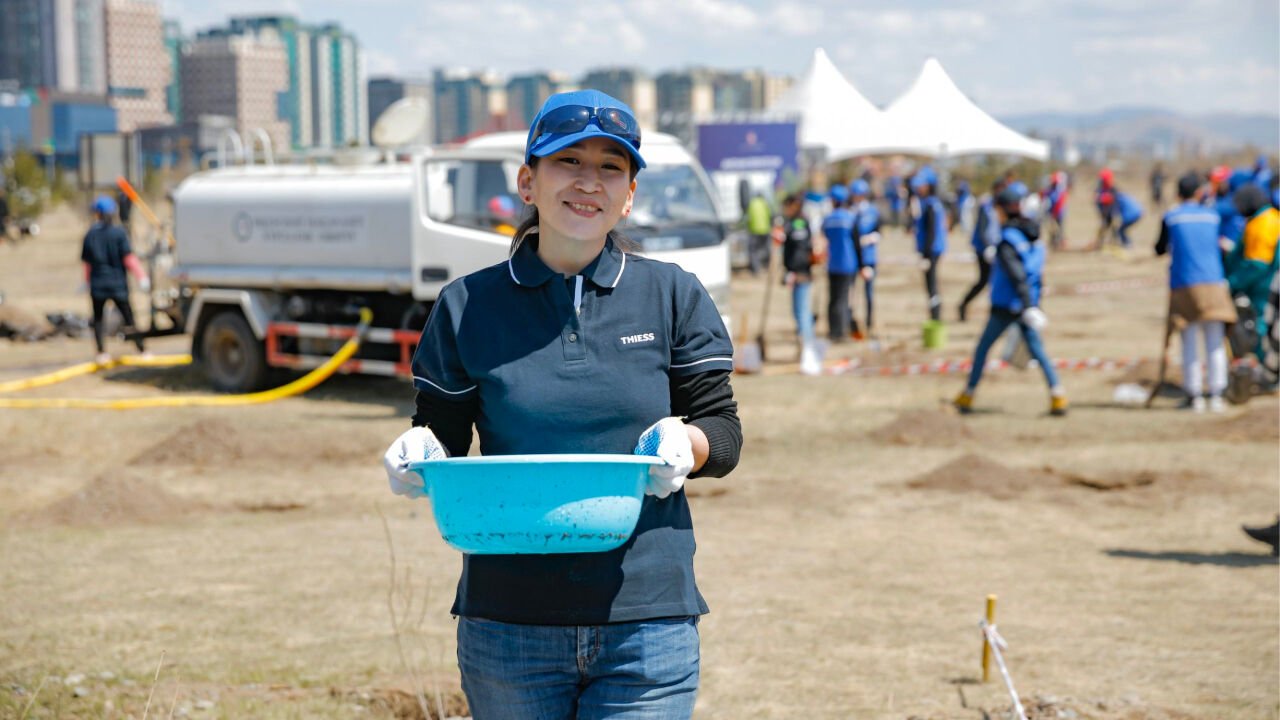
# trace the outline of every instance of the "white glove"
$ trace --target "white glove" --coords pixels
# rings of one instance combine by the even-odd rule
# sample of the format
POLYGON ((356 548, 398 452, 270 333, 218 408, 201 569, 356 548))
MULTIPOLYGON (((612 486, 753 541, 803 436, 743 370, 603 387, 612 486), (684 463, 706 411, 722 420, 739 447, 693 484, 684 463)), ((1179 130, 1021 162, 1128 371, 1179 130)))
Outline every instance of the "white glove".
POLYGON ((996 259, 997 250, 995 245, 988 245, 982 249, 982 258, 989 264, 994 263, 996 259))
POLYGON ((649 481, 644 493, 663 499, 673 493, 681 490, 694 465, 693 450, 685 425, 678 417, 667 417, 655 423, 641 434, 633 454, 656 456, 665 464, 651 466, 649 481))
POLYGON ((151 291, 151 283, 150 279, 146 277, 142 277, 142 278, 138 280, 138 286, 141 291, 145 293, 151 291))
POLYGON ((1038 332, 1047 327, 1049 321, 1047 316, 1039 307, 1033 306, 1024 310, 1021 315, 1021 320, 1030 328, 1038 332))
POLYGON ((443 459, 448 457, 447 452, 429 428, 423 427, 413 427, 394 440, 385 453, 383 460, 392 493, 412 498, 422 497, 426 495, 425 483, 421 475, 408 467, 411 463, 432 459, 443 459))
POLYGON ((922 271, 927 272, 932 264, 930 260, 926 257, 922 257, 918 262, 918 268, 922 271))

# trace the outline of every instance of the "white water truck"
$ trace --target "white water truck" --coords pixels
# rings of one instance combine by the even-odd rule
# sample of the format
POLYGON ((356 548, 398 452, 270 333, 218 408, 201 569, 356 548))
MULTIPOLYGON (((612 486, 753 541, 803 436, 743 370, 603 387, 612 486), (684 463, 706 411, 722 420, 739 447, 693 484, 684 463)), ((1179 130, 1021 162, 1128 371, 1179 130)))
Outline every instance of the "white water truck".
MULTIPOLYGON (((522 161, 526 133, 501 133, 478 138, 457 147, 419 149, 382 159, 381 154, 354 164, 242 164, 202 171, 189 177, 173 192, 175 252, 169 274, 176 283, 173 315, 179 327, 192 335, 192 354, 216 390, 242 393, 264 386, 272 368, 306 369, 318 366, 355 332, 359 307, 369 307, 374 313, 373 325, 356 357, 341 368, 345 372, 409 376, 412 354, 433 301, 448 281, 505 260, 520 210, 515 178, 522 161)), ((730 264, 726 233, 708 178, 693 156, 669 135, 645 133, 643 150, 648 166, 639 176, 634 208, 623 232, 640 244, 646 256, 676 263, 698 276, 728 320, 730 264)))

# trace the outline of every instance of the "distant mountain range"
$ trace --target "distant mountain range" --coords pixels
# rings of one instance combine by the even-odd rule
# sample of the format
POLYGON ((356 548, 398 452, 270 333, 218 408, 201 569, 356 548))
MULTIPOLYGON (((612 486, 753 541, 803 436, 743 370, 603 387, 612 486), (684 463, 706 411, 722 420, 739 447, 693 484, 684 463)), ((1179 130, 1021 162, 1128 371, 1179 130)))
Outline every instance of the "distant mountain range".
POLYGON ((1000 121, 1021 132, 1035 134, 1042 137, 1064 136, 1079 144, 1126 147, 1157 146, 1173 148, 1180 144, 1198 144, 1205 149, 1220 150, 1234 149, 1247 145, 1270 151, 1280 150, 1280 115, 1221 113, 1186 115, 1165 109, 1148 107, 1119 107, 1091 113, 1046 112, 1005 116, 1000 121))

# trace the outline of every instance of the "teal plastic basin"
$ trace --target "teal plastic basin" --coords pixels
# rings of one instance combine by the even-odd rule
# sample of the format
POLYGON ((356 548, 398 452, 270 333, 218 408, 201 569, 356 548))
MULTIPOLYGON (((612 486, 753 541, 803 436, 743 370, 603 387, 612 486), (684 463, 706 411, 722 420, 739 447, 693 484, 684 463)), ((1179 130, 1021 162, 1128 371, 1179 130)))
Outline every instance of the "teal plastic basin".
POLYGON ((657 457, 613 454, 550 454, 464 457, 412 463, 411 467, 423 476, 439 532, 447 543, 462 552, 476 554, 535 554, 601 552, 614 549, 625 543, 636 527, 651 465, 662 463, 657 457))

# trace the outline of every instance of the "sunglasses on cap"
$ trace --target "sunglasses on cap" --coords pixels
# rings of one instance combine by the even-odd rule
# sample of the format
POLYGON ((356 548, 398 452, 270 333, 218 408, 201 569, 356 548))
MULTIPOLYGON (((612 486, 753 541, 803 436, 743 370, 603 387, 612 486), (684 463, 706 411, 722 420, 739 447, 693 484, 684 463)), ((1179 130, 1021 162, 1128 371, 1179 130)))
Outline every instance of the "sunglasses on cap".
POLYGON ((565 134, 578 132, 584 129, 594 120, 597 126, 603 131, 626 141, 636 148, 640 148, 641 132, 639 124, 631 114, 622 109, 610 107, 591 107, 580 105, 567 105, 550 110, 539 120, 532 135, 535 140, 546 134, 565 134))

